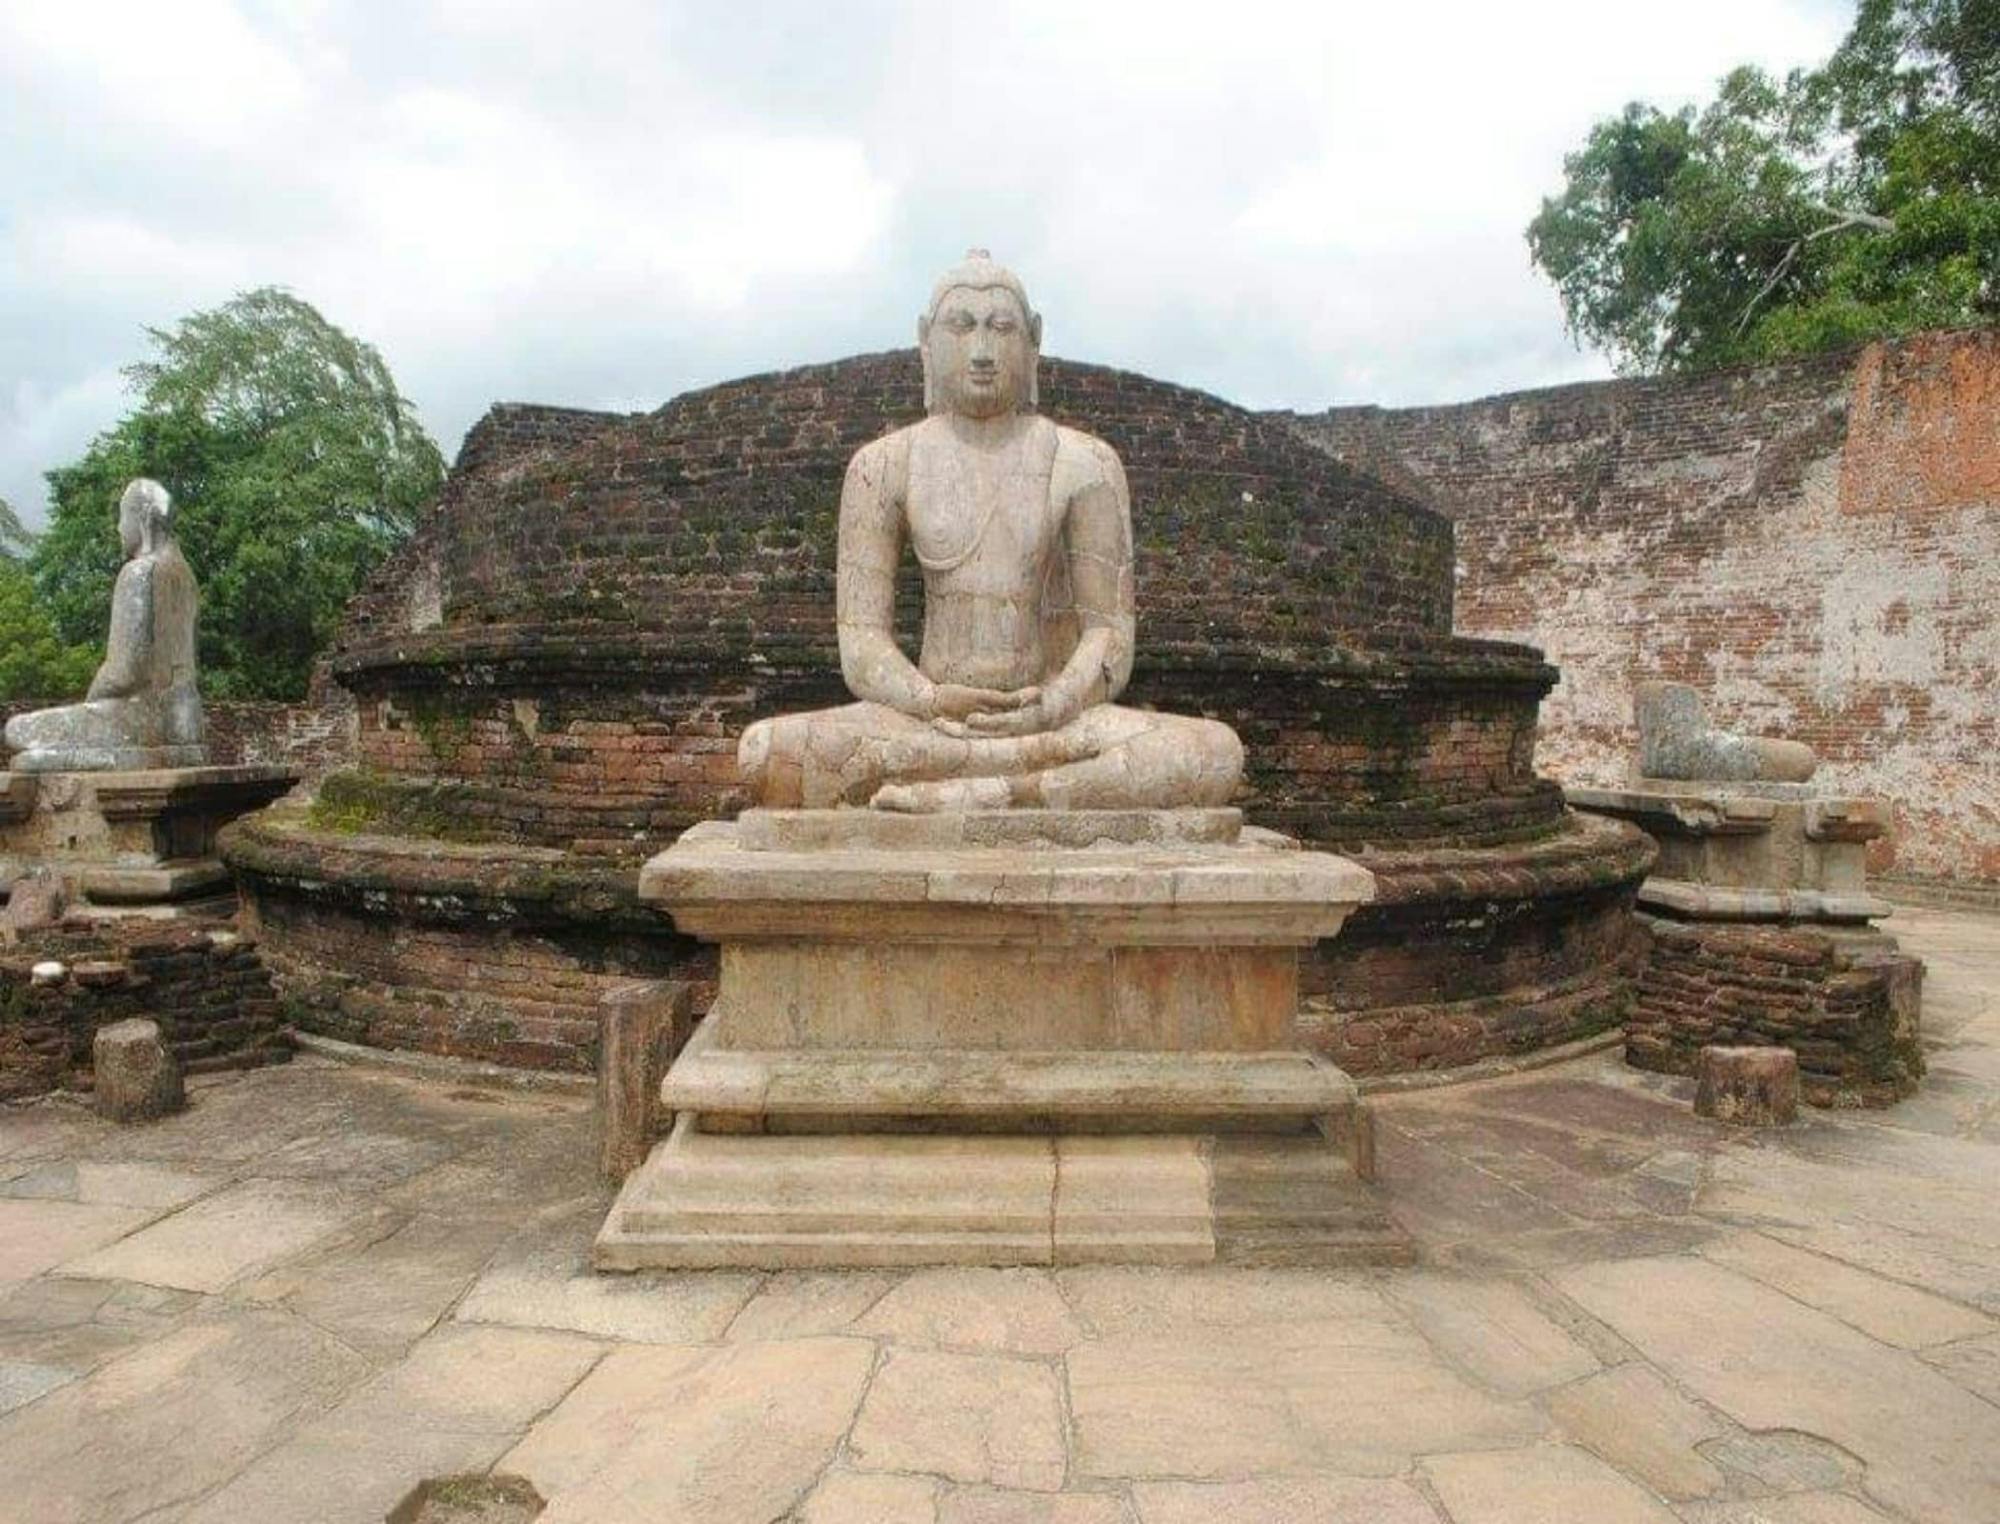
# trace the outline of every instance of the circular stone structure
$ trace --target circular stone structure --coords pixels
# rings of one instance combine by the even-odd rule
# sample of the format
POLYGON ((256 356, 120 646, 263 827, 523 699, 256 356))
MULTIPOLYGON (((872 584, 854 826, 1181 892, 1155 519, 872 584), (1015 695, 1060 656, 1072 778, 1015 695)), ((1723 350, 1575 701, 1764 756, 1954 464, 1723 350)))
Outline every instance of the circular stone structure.
MULTIPOLYGON (((358 710, 353 766, 322 778, 310 803, 290 802, 233 826, 224 849, 301 1028, 352 1041, 551 1068, 590 1068, 603 991, 630 978, 691 977, 704 994, 712 956, 638 906, 637 866, 695 822, 739 810, 735 741, 752 719, 844 701, 834 630, 834 540, 841 477, 856 446, 921 415, 917 355, 901 350, 734 382, 631 416, 500 405, 473 429, 434 512, 349 609, 331 665, 358 710)), ((1249 819, 1356 858, 1377 874, 1378 899, 1304 959, 1301 1031, 1310 1044, 1359 1075, 1444 1066, 1565 1042, 1620 1020, 1633 947, 1630 905, 1653 849, 1633 827, 1571 815, 1533 766, 1538 707, 1557 675, 1532 647, 1452 635, 1453 539, 1449 520, 1265 418, 1192 390, 1100 367, 1044 360, 1041 409, 1109 441, 1131 479, 1139 590, 1138 656, 1124 702, 1225 720, 1246 743, 1249 819)), ((908 563, 898 629, 917 631, 919 584, 908 563)))

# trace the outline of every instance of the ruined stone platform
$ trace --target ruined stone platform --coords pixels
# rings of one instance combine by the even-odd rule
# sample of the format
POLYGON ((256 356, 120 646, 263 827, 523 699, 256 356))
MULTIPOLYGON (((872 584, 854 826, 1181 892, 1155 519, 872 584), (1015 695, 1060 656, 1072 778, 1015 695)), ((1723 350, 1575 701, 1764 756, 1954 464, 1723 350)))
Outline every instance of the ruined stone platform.
POLYGON ((215 851, 216 833, 230 821, 283 795, 298 779, 297 771, 285 765, 250 764, 129 771, 0 773, 0 891, 29 868, 48 867, 70 880, 94 906, 169 906, 228 890, 231 878, 215 851))
POLYGON ((1797 1053, 1802 1095, 1817 1105, 1887 1105, 1914 1091, 1925 1069, 1919 1033, 1923 967, 1874 924, 1893 908, 1866 888, 1866 846, 1891 826, 1887 800, 1834 794, 1811 782, 1641 779, 1622 789, 1569 789, 1573 807, 1635 823, 1659 843, 1659 858, 1636 898, 1651 943, 1626 1020, 1626 1058, 1635 1066, 1688 1075, 1707 1045, 1777 1045, 1797 1053))
MULTIPOLYGON (((1269 1188, 1300 1203, 1295 1243, 1267 1245, 1273 1255, 1311 1250, 1328 1261, 1396 1258, 1408 1249, 1371 1195, 1369 1118, 1349 1077, 1295 1042, 1298 949, 1333 934, 1373 889, 1358 865, 1243 826, 1236 811, 996 812, 947 818, 857 811, 752 811, 743 822, 699 825, 642 870, 639 896, 671 914, 676 930, 721 944, 721 987, 712 1013, 662 1081, 659 1105, 675 1128, 629 1179, 596 1244, 599 1267, 1208 1261, 1239 1247, 1215 1162, 1220 1138, 1258 1154, 1269 1188)), ((1243 1209, 1251 1239, 1283 1225, 1280 1216, 1243 1209)))
POLYGON ((1568 788, 1565 794, 1573 808, 1630 821, 1657 840, 1661 855, 1638 895, 1640 905, 1688 919, 1755 921, 1809 921, 1854 925, 1887 916, 1891 905, 1866 890, 1866 844, 1890 829, 1890 810, 1886 800, 1833 794, 1812 783, 1745 781, 1689 781, 1643 778, 1622 789, 1568 788))

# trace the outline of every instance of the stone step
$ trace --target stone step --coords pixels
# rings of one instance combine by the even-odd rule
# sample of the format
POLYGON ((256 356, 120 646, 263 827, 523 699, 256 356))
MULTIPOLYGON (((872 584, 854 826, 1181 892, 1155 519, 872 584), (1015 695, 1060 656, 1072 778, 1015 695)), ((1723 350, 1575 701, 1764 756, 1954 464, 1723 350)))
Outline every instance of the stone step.
POLYGON ((1217 1260, 1227 1263, 1277 1265, 1349 1265, 1363 1263, 1411 1263, 1415 1244, 1389 1215, 1378 1194, 1356 1176, 1346 1157, 1309 1139, 1226 1137, 1216 1139, 1211 1161, 1213 1217, 1217 1260))
POLYGON ((1345 1072, 1311 1055, 1294 1052, 1020 1052, 968 1049, 759 1052, 718 1048, 706 1023, 661 1083, 662 1111, 699 1115, 712 1130, 783 1132, 900 1131, 906 1123, 926 1123, 973 1131, 1174 1133, 1242 1130, 1302 1133, 1356 1107, 1357 1091, 1345 1072))
POLYGON ((593 1249, 600 1270, 937 1264, 1198 1263, 1346 1264, 1407 1262, 1411 1244, 1333 1146, 1321 1138, 1214 1138, 1202 1135, 1093 1137, 955 1136, 876 1134, 796 1136, 701 1132, 686 1117, 628 1179, 593 1249))

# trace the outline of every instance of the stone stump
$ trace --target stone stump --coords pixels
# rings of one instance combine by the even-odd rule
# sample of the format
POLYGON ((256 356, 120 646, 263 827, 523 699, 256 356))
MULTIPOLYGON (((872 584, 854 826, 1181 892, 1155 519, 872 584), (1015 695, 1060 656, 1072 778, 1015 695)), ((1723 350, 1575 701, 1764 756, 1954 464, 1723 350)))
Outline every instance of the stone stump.
POLYGON ((1797 1053, 1790 1049, 1772 1046, 1733 1046, 1711 1045, 1699 1050, 1695 1110, 1699 1115, 1748 1126, 1776 1126, 1796 1120, 1799 1092, 1797 1053))
POLYGON ((692 1028, 691 987, 682 981, 644 981, 620 986, 605 994, 601 1008, 598 1072, 598 1103, 595 1132, 601 1174, 611 1181, 621 1181, 644 1161, 659 1129, 659 1088, 669 1060, 685 1044, 692 1028))
POLYGON ((155 1021, 136 1018, 105 1025, 96 1032, 93 1045, 94 1097, 97 1112, 113 1121, 132 1122, 154 1119, 181 1109, 186 1101, 180 1068, 167 1048, 155 1021))

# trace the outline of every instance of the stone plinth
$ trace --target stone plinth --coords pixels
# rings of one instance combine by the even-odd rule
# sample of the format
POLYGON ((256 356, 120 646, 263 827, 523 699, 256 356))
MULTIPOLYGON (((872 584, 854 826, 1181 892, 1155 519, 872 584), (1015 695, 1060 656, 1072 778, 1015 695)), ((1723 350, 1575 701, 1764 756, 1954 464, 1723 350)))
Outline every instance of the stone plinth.
POLYGON ((1625 790, 1567 789, 1568 801, 1578 809, 1631 821, 1658 840, 1661 855, 1639 894, 1640 905, 1688 919, 1817 921, 1854 924, 1888 915, 1890 904, 1866 891, 1866 843, 1887 831, 1891 817, 1885 800, 1829 795, 1809 783, 1691 782, 1644 778, 1625 790))
POLYGON ((215 835, 224 824, 285 794, 298 777, 291 768, 273 765, 238 765, 130 772, 0 773, 0 855, 0 887, 36 866, 45 866, 72 882, 89 901, 99 906, 171 904, 227 889, 230 875, 215 853, 215 835))
POLYGON ((1372 891, 1371 875, 1353 863, 1241 825, 1232 810, 1173 812, 998 812, 922 821, 862 811, 750 812, 741 823, 699 825, 643 869, 640 897, 671 915, 678 930, 721 945, 721 983, 714 1009, 660 1087, 675 1130, 629 1179, 596 1246, 599 1267, 1207 1260, 1232 1252, 1229 1223, 1250 1223, 1274 1257, 1306 1247, 1328 1259, 1393 1256, 1403 1243, 1362 1182, 1370 1160, 1367 1117, 1346 1074, 1297 1046, 1298 949, 1336 932, 1372 891), (1230 1139, 1233 1181, 1262 1172, 1318 1201, 1289 1245, 1257 1214, 1217 1210, 1217 1147, 1230 1139))

